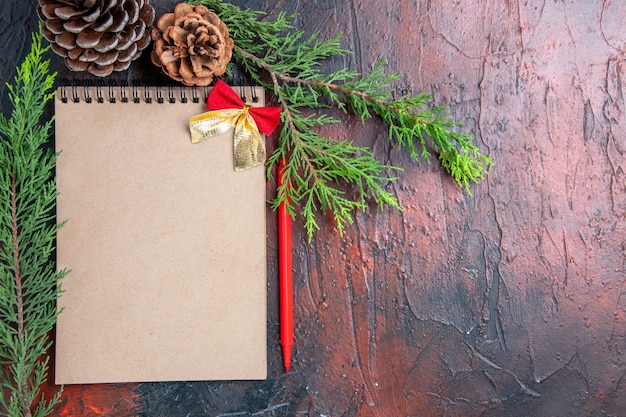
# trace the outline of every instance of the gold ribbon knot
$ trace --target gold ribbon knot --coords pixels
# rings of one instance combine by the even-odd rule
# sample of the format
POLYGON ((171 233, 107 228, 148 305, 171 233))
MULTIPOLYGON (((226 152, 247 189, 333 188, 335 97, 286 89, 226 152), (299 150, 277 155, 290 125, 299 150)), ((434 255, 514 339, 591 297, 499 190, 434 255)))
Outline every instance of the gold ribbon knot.
POLYGON ((242 171, 264 163, 266 156, 265 145, 256 123, 249 112, 250 105, 246 105, 239 109, 226 109, 209 111, 199 115, 191 117, 189 123, 192 143, 196 143, 211 137, 219 135, 228 131, 234 128, 234 163, 236 171, 242 171))

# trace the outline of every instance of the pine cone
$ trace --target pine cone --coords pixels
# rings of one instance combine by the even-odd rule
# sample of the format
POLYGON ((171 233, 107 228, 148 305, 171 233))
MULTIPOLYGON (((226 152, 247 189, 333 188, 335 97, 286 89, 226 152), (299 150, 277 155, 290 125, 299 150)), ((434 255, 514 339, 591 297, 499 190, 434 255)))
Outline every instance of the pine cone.
POLYGON ((63 57, 68 68, 74 71, 86 71, 101 77, 109 75, 114 71, 125 71, 130 65, 131 61, 139 57, 141 51, 149 45, 150 39, 147 28, 153 24, 155 13, 148 0, 38 0, 37 12, 42 24, 42 31, 45 38, 49 41, 54 52, 63 57))
POLYGON ((167 13, 160 17, 151 33, 154 44, 151 56, 153 63, 159 67, 170 77, 188 86, 208 86, 212 81, 214 76, 222 75, 226 71, 226 67, 232 56, 232 51, 234 43, 230 37, 226 26, 215 13, 209 11, 206 7, 199 5, 195 7, 181 2, 175 6, 174 13, 167 13))

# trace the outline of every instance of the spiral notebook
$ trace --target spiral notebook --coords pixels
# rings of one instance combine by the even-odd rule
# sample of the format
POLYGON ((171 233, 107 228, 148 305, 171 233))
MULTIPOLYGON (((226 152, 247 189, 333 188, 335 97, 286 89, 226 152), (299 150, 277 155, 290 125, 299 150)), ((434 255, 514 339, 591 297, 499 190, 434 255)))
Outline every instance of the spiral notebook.
MULTIPOLYGON (((57 384, 210 380, 249 380, 266 378, 266 185, 263 165, 236 173, 233 166, 233 131, 192 145, 188 125, 189 117, 205 112, 206 89, 141 87, 76 87, 59 88, 55 100, 55 141, 60 154, 57 163, 57 219, 67 222, 58 233, 57 254, 58 267, 72 270, 62 282, 64 291, 57 305, 64 310, 59 316, 56 331, 55 380, 57 384)), ((264 105, 263 89, 247 87, 238 89, 250 105, 264 105)))

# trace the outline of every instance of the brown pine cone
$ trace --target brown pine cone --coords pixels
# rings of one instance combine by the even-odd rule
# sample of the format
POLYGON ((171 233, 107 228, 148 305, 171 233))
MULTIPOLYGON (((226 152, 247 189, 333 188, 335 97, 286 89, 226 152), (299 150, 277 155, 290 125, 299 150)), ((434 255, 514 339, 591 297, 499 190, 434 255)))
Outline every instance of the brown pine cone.
POLYGON ((43 36, 49 41, 54 52, 63 57, 68 68, 74 71, 86 71, 101 77, 109 75, 114 71, 125 71, 130 65, 150 43, 149 28, 154 21, 155 13, 148 0, 38 0, 37 12, 42 25, 43 36))
POLYGON ((193 6, 184 3, 180 3, 175 6, 174 13, 167 13, 160 17, 151 33, 154 44, 151 56, 153 63, 161 68, 170 77, 188 86, 208 86, 212 81, 214 76, 222 75, 226 70, 226 66, 231 59, 234 42, 230 37, 226 26, 217 15, 201 5, 193 6))

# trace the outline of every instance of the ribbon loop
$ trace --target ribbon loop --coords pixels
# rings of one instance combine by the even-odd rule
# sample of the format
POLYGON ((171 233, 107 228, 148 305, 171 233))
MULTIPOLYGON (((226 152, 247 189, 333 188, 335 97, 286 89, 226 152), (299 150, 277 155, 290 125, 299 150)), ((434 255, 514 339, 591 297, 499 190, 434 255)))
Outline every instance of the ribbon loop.
POLYGON ((280 121, 280 108, 274 107, 253 107, 244 103, 232 88, 219 79, 207 99, 207 108, 211 110, 191 118, 189 122, 192 143, 196 143, 206 139, 226 132, 231 129, 235 129, 234 138, 234 163, 236 171, 245 170, 264 163, 266 157, 265 144, 261 136, 260 131, 268 135, 275 129, 280 121))

